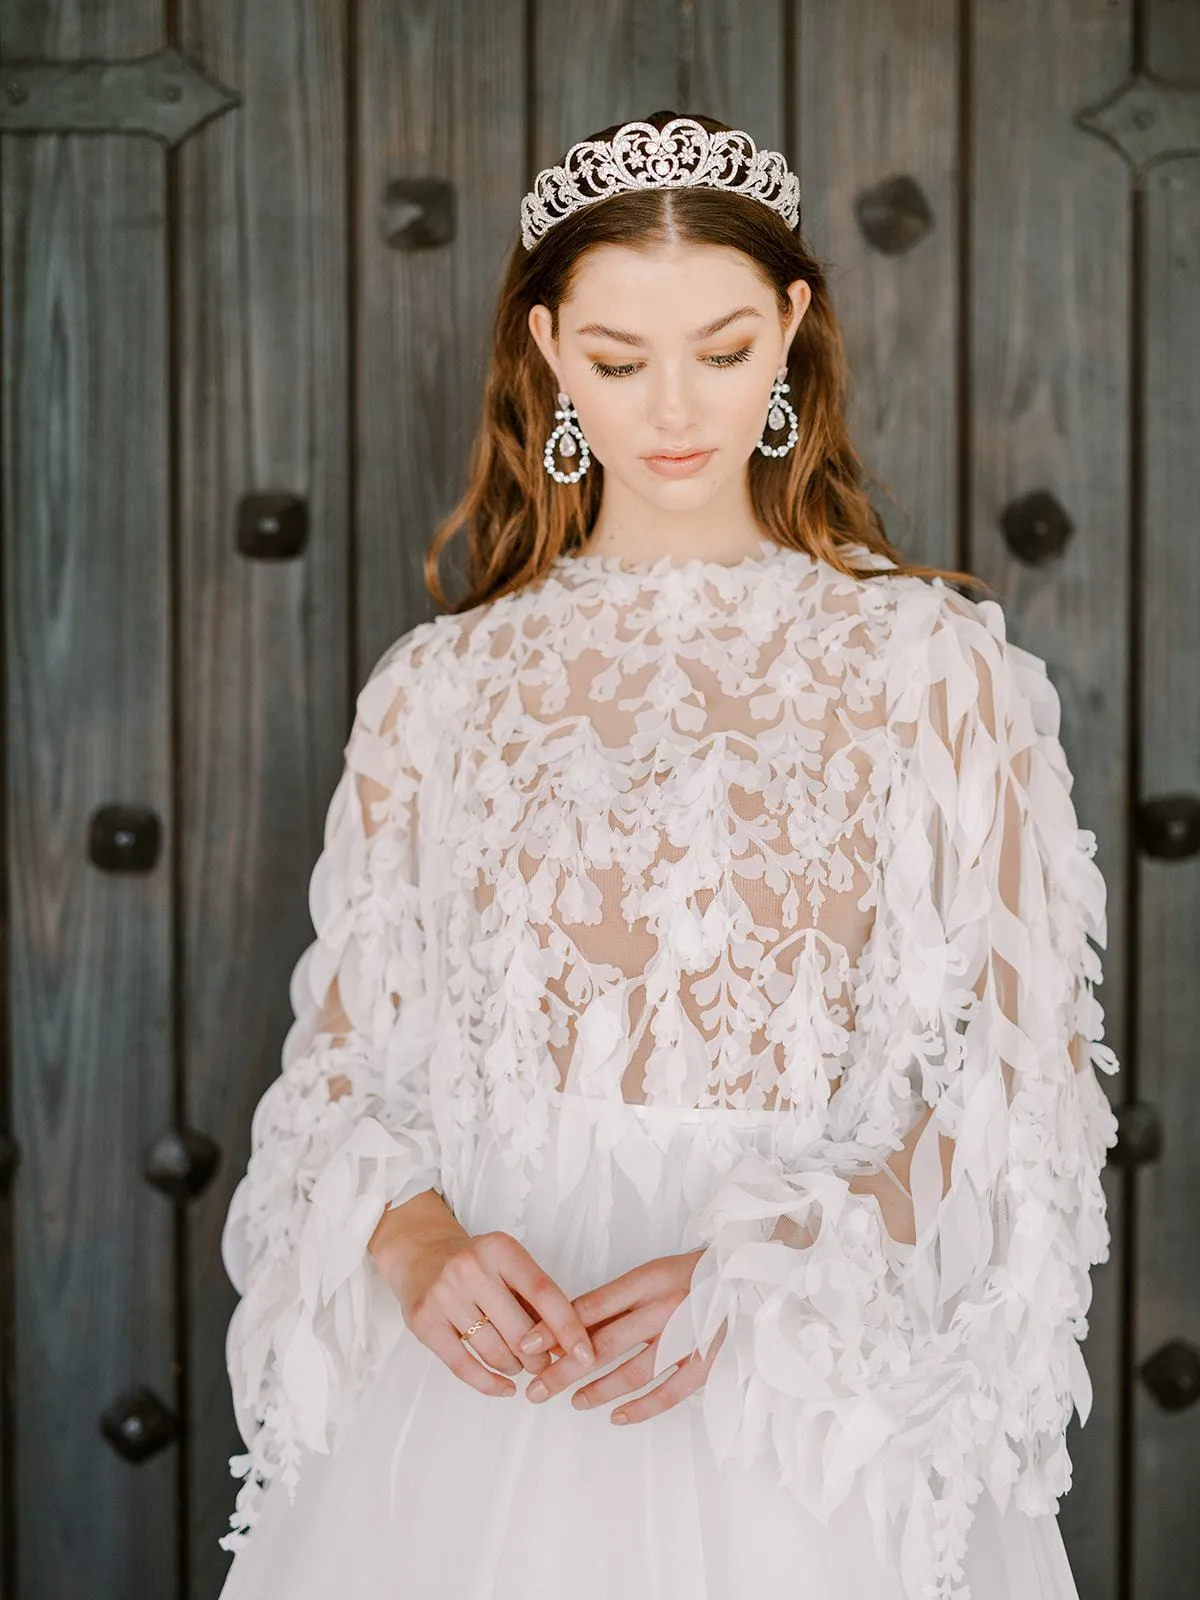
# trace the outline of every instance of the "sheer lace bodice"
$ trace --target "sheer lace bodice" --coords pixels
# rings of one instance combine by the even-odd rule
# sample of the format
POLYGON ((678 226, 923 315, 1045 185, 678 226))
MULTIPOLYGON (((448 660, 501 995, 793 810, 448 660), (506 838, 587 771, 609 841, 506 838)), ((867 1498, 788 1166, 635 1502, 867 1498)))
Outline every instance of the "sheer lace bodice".
POLYGON ((1086 1332, 1090 1266, 1108 1255, 1101 1170, 1116 1124, 1095 1072, 1116 1070, 1095 996, 1105 900, 1091 834, 1077 827, 1058 730, 1059 702, 1041 661, 1008 641, 1002 610, 857 556, 874 575, 852 580, 800 551, 771 546, 730 566, 564 555, 537 586, 418 626, 390 647, 363 688, 311 893, 316 940, 297 965, 283 1071, 257 1110, 249 1168, 231 1207, 224 1250, 242 1299, 229 1330, 230 1371, 247 1451, 230 1549, 246 1536, 263 1482, 296 1472, 296 1441, 327 1450, 365 1381, 403 1326, 364 1249, 383 1208, 435 1186, 452 1206, 466 1194, 482 1129, 504 1143, 515 1228, 563 1096, 594 1116, 595 1143, 559 1160, 561 1184, 597 1183, 596 1227, 604 1226, 604 1109, 620 1102, 696 1109, 711 1131, 689 1240, 703 1250, 689 1295, 661 1335, 658 1369, 724 1333, 699 1403, 718 1455, 773 1453, 783 1482, 820 1515, 860 1480, 878 1523, 904 1525, 913 1595, 954 1596, 971 1504, 983 1487, 1032 1511, 1052 1508, 1071 1480, 1062 1432, 1091 1399, 1078 1342, 1086 1332), (748 1121, 767 1131, 752 1151, 736 1133, 748 1121))
POLYGON ((482 928, 500 930, 516 892, 528 899, 525 928, 536 933, 549 1054, 562 1089, 642 1101, 804 1110, 836 1074, 852 1024, 852 975, 871 926, 875 889, 874 853, 883 791, 882 686, 852 593, 833 600, 804 556, 783 553, 760 562, 658 569, 644 582, 612 560, 586 556, 562 561, 541 605, 523 607, 498 637, 499 655, 486 662, 468 743, 476 790, 470 828, 482 928), (580 1018, 597 998, 618 1028, 613 1050, 601 1061, 579 1034, 580 1018), (817 1073, 809 1059, 811 999, 819 993, 824 1016, 817 1073), (742 611, 748 590, 761 613, 753 634, 746 633, 742 611), (788 1015, 787 996, 806 1020, 802 1040, 788 1015), (787 599, 764 588, 788 573, 787 599))

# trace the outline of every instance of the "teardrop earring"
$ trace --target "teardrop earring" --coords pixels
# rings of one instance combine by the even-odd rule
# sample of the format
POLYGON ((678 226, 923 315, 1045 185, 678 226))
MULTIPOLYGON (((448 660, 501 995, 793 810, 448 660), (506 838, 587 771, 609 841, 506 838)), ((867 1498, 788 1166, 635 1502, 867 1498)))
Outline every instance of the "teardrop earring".
POLYGON ((544 466, 547 473, 559 483, 571 483, 579 481, 587 471, 590 463, 590 451, 586 440, 579 425, 577 415, 566 392, 559 390, 556 395, 559 405, 555 412, 555 417, 560 420, 547 439, 544 452, 544 466), (562 471, 554 465, 555 443, 561 438, 559 453, 566 458, 572 458, 579 451, 579 469, 572 473, 562 471))
POLYGON ((786 442, 779 446, 772 446, 765 443, 761 434, 757 448, 765 455, 776 457, 784 456, 793 448, 798 438, 798 420, 795 410, 784 397, 790 387, 786 380, 787 367, 783 364, 778 370, 770 398, 766 427, 776 430, 788 426, 788 436, 786 442))

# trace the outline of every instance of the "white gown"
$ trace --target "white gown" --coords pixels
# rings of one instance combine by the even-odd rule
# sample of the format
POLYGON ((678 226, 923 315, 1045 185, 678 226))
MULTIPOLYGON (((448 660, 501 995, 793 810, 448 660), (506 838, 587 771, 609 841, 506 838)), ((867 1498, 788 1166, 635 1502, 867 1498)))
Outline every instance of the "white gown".
POLYGON ((387 651, 364 686, 309 892, 316 938, 296 965, 283 1069, 255 1110, 249 1166, 231 1201, 222 1254, 240 1297, 226 1339, 233 1402, 244 1441, 225 1600, 783 1600, 1078 1600, 1055 1513, 1072 1480, 1064 1430, 1092 1401, 1083 1355, 1092 1265, 1108 1259, 1102 1168, 1117 1125, 1096 1073, 1116 1071, 1096 998, 1106 901, 1092 834, 1077 827, 1054 690, 1039 659, 1008 641, 1001 607, 895 571, 859 548, 857 580, 799 551, 769 545, 732 565, 562 556, 539 585, 415 627, 387 651), (703 1387, 664 1413, 618 1429, 612 1401, 579 1413, 566 1392, 540 1404, 483 1395, 454 1376, 409 1330, 365 1247, 383 1210, 433 1186, 469 1233, 511 1232, 572 1298, 653 1257, 702 1248, 689 1291, 659 1338, 652 1389, 684 1354, 725 1332, 703 1387))

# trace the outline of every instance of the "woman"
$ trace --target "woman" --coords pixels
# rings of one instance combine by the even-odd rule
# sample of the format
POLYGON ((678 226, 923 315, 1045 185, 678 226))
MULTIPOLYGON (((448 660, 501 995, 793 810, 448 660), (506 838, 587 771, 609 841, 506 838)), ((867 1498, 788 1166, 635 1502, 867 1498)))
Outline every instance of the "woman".
POLYGON ((317 938, 298 963, 282 1071, 255 1111, 249 1167, 232 1200, 222 1249, 240 1296, 226 1350, 244 1453, 224 1599, 667 1600, 1010 1600, 1076 1596, 1055 1514, 1071 1475, 1063 1436, 1074 1406, 1086 1421, 1089 1267, 1108 1256, 1101 1171, 1116 1125, 1095 1070, 1116 1071, 1094 995, 1106 900, 1092 834, 1078 828, 1045 664, 1008 641, 1000 608, 947 585, 970 577, 906 565, 882 534, 845 428, 843 355, 823 276, 799 237, 799 186, 782 157, 718 122, 662 114, 599 134, 537 177, 503 288, 470 491, 433 540, 426 567, 438 603, 437 553, 455 530, 468 532, 469 595, 390 647, 363 688, 309 895, 317 938))

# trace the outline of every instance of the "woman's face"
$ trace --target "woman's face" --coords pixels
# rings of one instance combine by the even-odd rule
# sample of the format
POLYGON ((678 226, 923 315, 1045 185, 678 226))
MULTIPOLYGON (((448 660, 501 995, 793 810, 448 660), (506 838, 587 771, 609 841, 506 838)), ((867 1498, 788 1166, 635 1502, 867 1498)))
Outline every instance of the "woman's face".
MULTIPOLYGON (((743 252, 720 245, 676 245, 649 252, 608 244, 592 248, 581 262, 570 296, 559 305, 559 340, 552 340, 550 312, 543 304, 530 309, 529 327, 555 376, 556 387, 569 394, 590 450, 604 467, 606 494, 611 481, 665 510, 693 510, 743 485, 748 461, 764 429, 772 386, 812 294, 801 279, 790 285, 791 314, 782 320, 772 291, 743 252), (682 476, 656 470, 656 453, 708 452, 696 470, 682 476)), ((559 458, 559 466, 570 471, 576 459, 559 458)))

